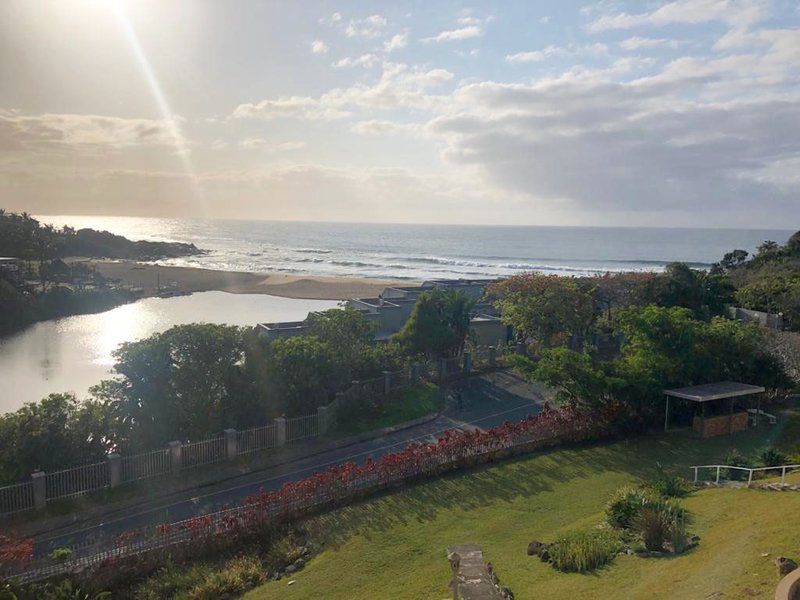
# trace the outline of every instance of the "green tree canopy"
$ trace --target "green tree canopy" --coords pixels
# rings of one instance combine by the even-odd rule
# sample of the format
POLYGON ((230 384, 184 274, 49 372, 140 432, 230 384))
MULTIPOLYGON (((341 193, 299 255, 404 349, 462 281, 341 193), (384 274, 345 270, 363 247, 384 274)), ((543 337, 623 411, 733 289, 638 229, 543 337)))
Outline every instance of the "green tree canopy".
POLYGON ((535 273, 526 273, 517 275, 493 284, 487 289, 487 295, 499 310, 505 323, 514 327, 518 334, 526 339, 532 338, 545 347, 563 345, 566 341, 566 336, 570 334, 585 334, 593 322, 594 314, 594 303, 590 292, 582 289, 575 279, 535 273))
POLYGON ((410 316, 403 328, 394 338, 397 343, 408 352, 412 354, 424 354, 430 358, 456 356, 462 353, 469 332, 471 315, 475 300, 462 291, 436 289, 424 292, 418 297, 410 316))

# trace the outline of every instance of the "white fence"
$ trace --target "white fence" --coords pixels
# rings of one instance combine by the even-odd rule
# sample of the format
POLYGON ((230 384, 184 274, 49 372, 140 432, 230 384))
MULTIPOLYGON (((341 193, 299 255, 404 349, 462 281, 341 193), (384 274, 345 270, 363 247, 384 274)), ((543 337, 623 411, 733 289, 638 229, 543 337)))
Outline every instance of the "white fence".
MULTIPOLYGON (((335 423, 341 396, 351 394, 380 396, 427 379, 433 379, 435 374, 441 382, 469 374, 472 367, 472 354, 466 353, 461 357, 442 359, 434 370, 426 363, 415 363, 410 369, 383 373, 381 377, 354 383, 350 389, 337 395, 337 399, 327 407, 321 407, 317 413, 292 419, 279 418, 270 424, 241 431, 228 430, 225 435, 189 443, 171 442, 170 447, 128 456, 110 455, 106 461, 60 470, 55 472, 34 474, 33 480, 0 487, 0 517, 23 511, 43 507, 49 501, 80 496, 93 491, 128 483, 167 476, 184 470, 220 462, 243 455, 322 435, 335 423)), ((494 348, 489 348, 492 359, 486 361, 486 366, 494 366, 494 348)))
POLYGON ((170 474, 172 468, 171 464, 170 453, 168 449, 160 449, 158 450, 135 455, 120 457, 121 482, 131 482, 149 479, 170 474))
POLYGON ((241 455, 272 448, 277 446, 276 426, 273 424, 254 428, 237 432, 237 455, 241 455))
MULTIPOLYGON (((727 465, 706 465, 692 466, 694 473, 694 483, 700 483, 700 470, 705 469, 710 471, 713 475, 714 482, 719 484, 721 480, 728 480, 732 479, 730 476, 732 471, 738 471, 747 474, 747 484, 751 485, 755 473, 762 473, 767 474, 767 472, 780 473, 781 477, 781 483, 785 483, 785 479, 786 475, 800 469, 800 464, 790 464, 777 466, 753 468, 727 465)), ((701 481, 710 481, 708 478, 701 481)))

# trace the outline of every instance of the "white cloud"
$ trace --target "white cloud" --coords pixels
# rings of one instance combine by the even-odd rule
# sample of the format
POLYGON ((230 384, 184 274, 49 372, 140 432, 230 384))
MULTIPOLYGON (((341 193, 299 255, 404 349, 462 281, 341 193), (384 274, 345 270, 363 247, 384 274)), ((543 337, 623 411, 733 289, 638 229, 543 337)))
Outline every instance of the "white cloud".
POLYGON ((128 147, 148 145, 173 145, 179 135, 178 124, 164 120, 136 119, 95 115, 73 114, 45 114, 34 116, 27 116, 12 112, 0 112, 0 148, 17 149, 48 146, 53 147, 63 146, 104 147, 120 149, 128 147))
POLYGON ((295 118, 304 118, 313 120, 320 119, 333 119, 348 116, 349 113, 333 106, 323 106, 319 99, 308 97, 293 96, 289 97, 283 97, 273 100, 266 100, 256 103, 247 103, 237 106, 232 116, 236 118, 254 118, 267 120, 271 119, 288 117, 295 118))
POLYGON ((337 68, 347 68, 356 67, 371 68, 380 63, 380 59, 375 54, 365 54, 355 58, 347 57, 341 59, 332 65, 337 68))
POLYGON ((437 43, 442 42, 463 40, 482 36, 483 32, 482 27, 472 25, 452 30, 441 31, 437 36, 425 38, 421 41, 428 42, 433 42, 437 43))
POLYGON ((384 51, 389 52, 401 49, 407 46, 408 42, 408 32, 403 33, 394 35, 393 37, 388 40, 384 41, 384 51))
POLYGON ((267 151, 273 153, 296 150, 300 149, 306 146, 305 142, 285 142, 275 143, 262 138, 251 137, 242 140, 241 147, 250 150, 256 150, 267 151))
POLYGON ((374 38, 383 35, 383 30, 387 24, 387 19, 381 15, 375 14, 362 19, 351 19, 345 30, 347 37, 359 37, 374 38))
POLYGON ((619 46, 625 50, 633 51, 645 48, 651 48, 664 47, 677 48, 680 44, 679 40, 675 40, 660 38, 650 38, 635 36, 626 39, 620 42, 619 46))
POLYGON ((733 25, 744 26, 753 24, 765 18, 768 12, 768 0, 676 0, 661 6, 654 11, 634 14, 625 13, 607 14, 596 19, 587 26, 588 31, 595 33, 609 30, 626 29, 647 25, 662 26, 677 23, 695 24, 716 21, 721 21, 733 25))
POLYGON ((414 123, 399 123, 391 121, 372 119, 374 120, 360 121, 354 125, 353 130, 358 133, 374 135, 395 134, 401 133, 406 134, 413 133, 417 133, 421 131, 421 126, 414 123))
POLYGON ((543 16, 539 19, 539 23, 544 24, 549 24, 551 20, 551 17, 549 16, 543 16))
POLYGON ((572 57, 582 55, 604 55, 608 54, 608 45, 601 43, 593 44, 582 46, 572 44, 564 47, 551 45, 541 50, 521 52, 505 56, 505 60, 512 63, 519 63, 540 62, 550 57, 572 57))
POLYGON ((321 40, 314 40, 311 44, 311 49, 312 53, 317 54, 324 54, 328 52, 329 48, 325 42, 321 40))

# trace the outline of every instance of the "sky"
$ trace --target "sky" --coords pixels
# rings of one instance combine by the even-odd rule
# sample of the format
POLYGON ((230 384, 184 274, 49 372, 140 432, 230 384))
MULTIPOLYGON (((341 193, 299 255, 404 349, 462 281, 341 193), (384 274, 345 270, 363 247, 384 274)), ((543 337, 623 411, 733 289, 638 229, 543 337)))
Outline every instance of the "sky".
POLYGON ((800 226, 800 6, 799 0, 541 1, 468 2, 440 0, 378 2, 207 0, 5 0, 0 3, 0 207, 34 213, 368 222, 779 228, 800 226))

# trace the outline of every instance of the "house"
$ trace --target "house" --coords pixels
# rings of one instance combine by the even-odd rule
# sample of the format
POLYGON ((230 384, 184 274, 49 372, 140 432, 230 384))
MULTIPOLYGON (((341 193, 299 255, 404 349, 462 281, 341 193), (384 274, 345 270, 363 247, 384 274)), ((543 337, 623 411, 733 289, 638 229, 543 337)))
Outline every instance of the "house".
MULTIPOLYGON (((475 299, 482 298, 485 286, 494 281, 489 279, 473 280, 462 279, 454 280, 439 279, 425 282, 419 286, 386 287, 378 297, 370 298, 354 298, 345 302, 346 306, 359 311, 367 321, 376 323, 375 341, 384 341, 400 331, 407 321, 420 294, 426 291, 436 289, 452 289, 461 291, 475 299)), ((506 343, 510 338, 509 328, 498 317, 492 304, 477 302, 474 307, 471 322, 472 331, 478 345, 494 345, 499 342, 506 343)), ((256 331, 260 336, 270 340, 304 334, 306 329, 305 321, 278 323, 261 323, 256 326, 256 331)))

